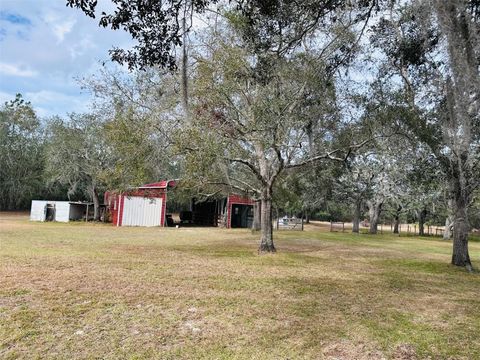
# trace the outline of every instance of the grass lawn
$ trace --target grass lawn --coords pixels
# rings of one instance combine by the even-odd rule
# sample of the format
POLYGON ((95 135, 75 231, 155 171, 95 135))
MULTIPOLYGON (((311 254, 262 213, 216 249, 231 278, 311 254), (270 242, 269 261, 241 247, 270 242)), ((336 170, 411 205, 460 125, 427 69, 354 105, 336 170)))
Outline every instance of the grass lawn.
MULTIPOLYGON (((116 228, 110 225, 75 223, 30 223, 25 215, 17 216, 0 213, 0 359, 74 359, 178 359, 426 359, 480 359, 480 274, 469 274, 450 265, 451 243, 431 238, 357 235, 327 232, 320 227, 310 226, 303 232, 275 232, 278 254, 259 256, 256 251, 258 235, 247 230, 201 229, 116 228)), ((480 242, 474 240, 470 245, 470 254, 475 267, 480 267, 480 242)))

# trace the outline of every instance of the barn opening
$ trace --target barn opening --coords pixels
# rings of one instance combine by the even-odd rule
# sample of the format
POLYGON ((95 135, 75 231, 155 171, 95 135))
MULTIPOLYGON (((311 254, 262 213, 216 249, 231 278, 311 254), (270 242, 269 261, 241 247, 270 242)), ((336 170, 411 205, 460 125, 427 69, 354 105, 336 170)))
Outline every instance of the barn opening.
POLYGON ((253 221, 253 205, 236 204, 232 204, 232 209, 231 228, 248 228, 252 227, 253 221))
POLYGON ((174 188, 168 195, 166 221, 167 226, 204 226, 234 228, 250 228, 253 223, 253 201, 246 197, 237 194, 217 195, 212 198, 186 198, 176 193, 174 188))
POLYGON ((167 226, 174 226, 178 225, 183 226, 211 226, 215 227, 224 225, 223 216, 225 211, 226 201, 225 197, 213 198, 197 198, 193 197, 189 194, 177 189, 172 189, 168 194, 168 198, 166 210, 167 226))

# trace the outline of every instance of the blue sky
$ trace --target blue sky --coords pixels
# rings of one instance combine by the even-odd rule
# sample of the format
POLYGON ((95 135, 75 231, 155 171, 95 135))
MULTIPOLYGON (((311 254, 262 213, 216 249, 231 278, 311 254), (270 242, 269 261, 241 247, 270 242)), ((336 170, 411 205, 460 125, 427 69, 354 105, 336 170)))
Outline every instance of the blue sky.
POLYGON ((129 47, 133 44, 129 35, 122 31, 113 31, 98 27, 98 20, 86 17, 81 11, 65 7, 65 0, 0 0, 0 103, 13 99, 16 93, 22 93, 25 99, 31 101, 38 114, 43 117, 54 115, 65 115, 66 113, 88 111, 90 100, 89 94, 82 90, 76 79, 85 77, 95 73, 101 66, 101 62, 109 59, 108 51, 112 46, 129 47))

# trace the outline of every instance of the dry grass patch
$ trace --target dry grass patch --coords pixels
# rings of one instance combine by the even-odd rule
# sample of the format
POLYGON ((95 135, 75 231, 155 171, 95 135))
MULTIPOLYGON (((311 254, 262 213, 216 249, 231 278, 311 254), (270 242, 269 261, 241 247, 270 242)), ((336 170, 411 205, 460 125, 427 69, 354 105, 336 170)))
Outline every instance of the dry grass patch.
MULTIPOLYGON (((480 345, 477 335, 480 330, 479 300, 480 276, 468 274, 448 265, 448 244, 438 240, 328 233, 311 228, 303 233, 285 232, 277 233, 278 254, 257 256, 257 235, 243 230, 118 228, 100 224, 36 224, 19 216, 0 221, 0 358, 19 358, 194 359, 367 359, 374 358, 397 359, 467 359, 480 358, 480 345)), ((472 243, 472 257, 477 264, 480 257, 480 243, 472 243)))

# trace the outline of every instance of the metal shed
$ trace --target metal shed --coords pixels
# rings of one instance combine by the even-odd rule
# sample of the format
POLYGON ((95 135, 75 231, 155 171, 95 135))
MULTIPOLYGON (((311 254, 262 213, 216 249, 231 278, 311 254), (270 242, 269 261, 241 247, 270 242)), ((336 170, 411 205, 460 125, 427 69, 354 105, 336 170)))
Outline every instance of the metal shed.
POLYGON ((91 203, 86 203, 63 201, 35 200, 32 200, 30 218, 31 221, 47 221, 68 222, 72 220, 80 220, 87 216, 88 208, 91 203))

